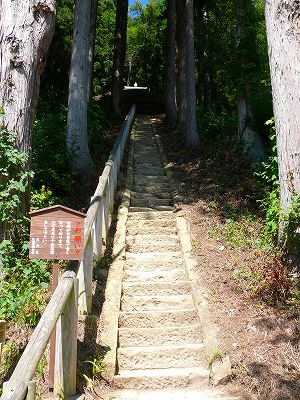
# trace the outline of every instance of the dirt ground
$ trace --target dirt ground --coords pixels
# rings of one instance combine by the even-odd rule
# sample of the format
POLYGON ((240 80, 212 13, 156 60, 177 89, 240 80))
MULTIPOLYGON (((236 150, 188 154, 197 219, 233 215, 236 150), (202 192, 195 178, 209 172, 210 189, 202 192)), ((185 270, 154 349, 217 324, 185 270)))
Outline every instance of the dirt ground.
MULTIPOLYGON (((222 354, 230 356, 234 373, 228 384, 228 388, 250 399, 279 400, 293 400, 300 399, 300 345, 299 304, 289 308, 285 305, 271 305, 264 301, 264 291, 251 286, 254 280, 250 276, 266 269, 281 269, 274 257, 257 250, 247 242, 248 238, 242 237, 242 246, 234 245, 224 235, 224 225, 228 219, 228 214, 232 218, 237 215, 236 210, 241 210, 241 221, 245 221, 243 213, 252 212, 253 205, 248 200, 251 189, 251 175, 246 173, 239 177, 240 170, 247 169, 244 165, 235 165, 231 153, 225 149, 219 158, 212 156, 204 149, 197 155, 191 155, 184 150, 184 143, 163 127, 160 122, 158 131, 162 138, 175 184, 178 190, 179 205, 185 213, 189 225, 194 255, 199 263, 198 279, 200 288, 205 288, 212 318, 219 328, 218 337, 222 354)), ((248 237, 258 235, 260 227, 241 227, 248 237)), ((274 279, 279 277, 275 274, 274 279)))

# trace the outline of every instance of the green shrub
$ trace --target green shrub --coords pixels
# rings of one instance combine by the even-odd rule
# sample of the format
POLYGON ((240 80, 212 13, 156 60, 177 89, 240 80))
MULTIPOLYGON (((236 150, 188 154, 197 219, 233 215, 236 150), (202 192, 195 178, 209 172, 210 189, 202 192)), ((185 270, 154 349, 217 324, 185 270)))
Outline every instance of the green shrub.
POLYGON ((40 260, 28 260, 28 253, 29 247, 27 242, 19 250, 14 246, 11 241, 5 240, 0 243, 0 256, 2 260, 2 265, 1 269, 2 278, 0 281, 0 319, 13 320, 22 323, 28 324, 34 327, 38 321, 45 306, 45 300, 49 285, 50 271, 49 262, 40 260))
POLYGON ((275 121, 273 118, 265 123, 270 127, 271 154, 267 160, 267 161, 257 164, 255 174, 257 186, 262 198, 258 202, 265 215, 265 226, 263 232, 263 241, 267 244, 275 245, 277 239, 279 226, 280 214, 279 185, 277 151, 276 144, 275 121))

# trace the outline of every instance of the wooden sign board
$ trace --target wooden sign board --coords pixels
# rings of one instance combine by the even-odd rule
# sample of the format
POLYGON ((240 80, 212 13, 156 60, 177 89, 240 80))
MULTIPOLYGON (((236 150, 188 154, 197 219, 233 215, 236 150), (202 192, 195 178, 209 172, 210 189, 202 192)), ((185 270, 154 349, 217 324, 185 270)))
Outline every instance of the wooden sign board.
POLYGON ((85 214, 60 205, 54 206, 38 210, 30 213, 31 217, 30 236, 29 257, 33 259, 75 260, 83 260, 84 247, 84 222, 85 214))

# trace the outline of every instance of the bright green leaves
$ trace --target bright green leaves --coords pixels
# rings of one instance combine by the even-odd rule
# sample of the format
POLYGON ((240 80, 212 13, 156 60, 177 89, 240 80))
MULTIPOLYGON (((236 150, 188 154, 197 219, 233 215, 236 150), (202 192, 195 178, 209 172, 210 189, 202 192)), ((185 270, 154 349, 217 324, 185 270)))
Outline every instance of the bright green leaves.
POLYGON ((0 157, 1 161, 0 170, 0 221, 12 224, 15 219, 19 207, 22 202, 22 199, 27 189, 29 179, 33 176, 32 172, 27 170, 28 160, 28 155, 24 153, 19 152, 15 145, 15 134, 11 132, 7 132, 6 130, 1 130, 0 143, 0 157))

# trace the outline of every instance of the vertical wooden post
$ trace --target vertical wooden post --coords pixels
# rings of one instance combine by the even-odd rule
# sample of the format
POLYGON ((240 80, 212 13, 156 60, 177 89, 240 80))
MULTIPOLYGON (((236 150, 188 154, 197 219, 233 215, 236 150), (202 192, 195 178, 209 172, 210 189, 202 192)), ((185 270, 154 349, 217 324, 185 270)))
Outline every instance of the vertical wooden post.
POLYGON ((84 252, 84 260, 80 262, 79 270, 77 275, 79 280, 79 304, 78 302, 80 316, 82 316, 90 314, 92 309, 92 287, 93 265, 93 241, 90 233, 84 252))
POLYGON ((55 370, 54 391, 55 395, 60 396, 63 398, 67 398, 76 394, 76 380, 77 358, 77 332, 78 310, 78 278, 62 278, 65 279, 73 279, 73 288, 67 301, 63 312, 57 324, 57 333, 55 370))
POLYGON ((2 354, 4 343, 5 345, 6 333, 6 321, 4 320, 0 320, 0 368, 1 366, 2 354))
MULTIPOLYGON (((55 349, 56 333, 56 329, 53 329, 50 340, 50 344, 49 365, 48 379, 49 383, 49 390, 53 390, 54 384, 54 376, 55 354, 55 349)), ((52 285, 52 294, 53 294, 58 284, 59 266, 59 262, 58 260, 54 260, 53 264, 52 285)))
POLYGON ((108 219, 109 213, 109 184, 108 179, 105 185, 104 197, 103 206, 103 227, 102 236, 105 243, 106 243, 108 233, 109 217, 108 219))
POLYGON ((103 198, 101 197, 99 201, 99 203, 94 222, 93 227, 93 251, 97 258, 98 259, 100 259, 102 254, 102 216, 103 198))
POLYGON ((36 381, 31 381, 29 382, 28 383, 28 388, 27 393, 26 400, 36 400, 36 381))

